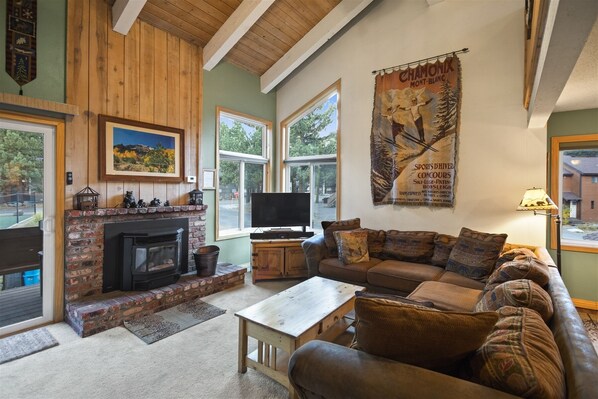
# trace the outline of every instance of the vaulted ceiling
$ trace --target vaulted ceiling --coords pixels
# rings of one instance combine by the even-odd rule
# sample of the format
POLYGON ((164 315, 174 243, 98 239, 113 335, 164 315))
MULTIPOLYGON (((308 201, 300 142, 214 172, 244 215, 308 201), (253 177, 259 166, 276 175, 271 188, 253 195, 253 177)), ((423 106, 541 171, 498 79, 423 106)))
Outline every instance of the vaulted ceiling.
POLYGON ((136 17, 150 24, 184 39, 203 48, 204 69, 210 70, 223 59, 253 74, 260 76, 262 92, 270 91, 298 66, 370 4, 373 0, 115 0, 113 4, 113 26, 116 31, 125 34, 136 17))

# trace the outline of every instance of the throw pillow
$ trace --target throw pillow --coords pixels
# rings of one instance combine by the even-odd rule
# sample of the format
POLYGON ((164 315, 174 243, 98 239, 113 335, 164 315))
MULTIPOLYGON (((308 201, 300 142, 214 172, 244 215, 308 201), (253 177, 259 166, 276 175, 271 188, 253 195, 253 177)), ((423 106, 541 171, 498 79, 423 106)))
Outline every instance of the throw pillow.
POLYGON ((330 255, 334 257, 338 256, 338 251, 336 243, 334 236, 334 231, 345 230, 354 230, 360 228, 360 218, 351 219, 338 221, 322 221, 322 226, 324 230, 324 239, 325 243, 330 255))
POLYGON ((389 230, 386 234, 386 239, 383 250, 383 257, 389 259, 396 259, 410 262, 425 263, 430 263, 432 257, 434 252, 434 244, 435 232, 421 231, 405 231, 389 230))
POLYGON ((434 240, 434 251, 433 255, 431 259, 431 264, 437 266, 446 267, 450 254, 458 238, 451 235, 441 234, 437 234, 434 240))
POLYGON ((355 263, 368 262, 370 258, 368 253, 367 232, 354 230, 352 231, 335 231, 334 234, 335 239, 338 249, 338 258, 346 265, 355 263))
POLYGON ((363 298, 357 297, 355 303, 357 323, 355 328, 357 345, 365 352, 421 367, 444 372, 451 371, 464 359, 480 347, 498 319, 497 312, 472 313, 468 312, 447 312, 405 304, 384 299, 363 298))
POLYGON ((565 387, 564 366, 552 333, 536 312, 525 308, 503 307, 498 311, 500 318, 484 344, 479 348, 469 362, 473 381, 484 385, 522 397, 538 399, 549 398, 561 399, 565 397, 565 387))
POLYGON ((517 257, 522 255, 536 258, 535 253, 531 249, 525 248, 514 248, 509 250, 502 253, 499 257, 496 263, 495 268, 499 267, 506 262, 513 261, 517 257))
POLYGON ((485 293, 477 304, 475 310, 479 312, 482 311, 490 311, 497 310, 504 306, 523 307, 532 309, 539 313, 542 318, 545 322, 549 321, 553 314, 553 306, 552 301, 548 293, 542 289, 539 285, 530 280, 524 279, 519 279, 505 282, 485 293))
POLYGON ((368 234, 368 250, 370 257, 375 257, 375 258, 379 257, 382 253, 385 242, 386 236, 386 232, 383 230, 375 230, 367 228, 361 228, 360 231, 366 231, 368 234))
POLYGON ((507 234, 492 234, 479 232, 463 227, 450 255, 445 269, 475 280, 483 281, 489 276, 493 269, 507 237, 507 234))
POLYGON ((371 292, 367 291, 356 291, 355 294, 356 297, 368 298, 381 299, 398 302, 406 304, 428 308, 434 308, 434 303, 430 301, 419 301, 411 299, 397 295, 371 292))
POLYGON ((534 256, 519 255, 514 260, 506 262, 496 269, 488 279, 486 287, 493 287, 505 282, 520 279, 526 279, 534 281, 537 284, 542 287, 546 286, 549 281, 549 270, 547 264, 534 256))

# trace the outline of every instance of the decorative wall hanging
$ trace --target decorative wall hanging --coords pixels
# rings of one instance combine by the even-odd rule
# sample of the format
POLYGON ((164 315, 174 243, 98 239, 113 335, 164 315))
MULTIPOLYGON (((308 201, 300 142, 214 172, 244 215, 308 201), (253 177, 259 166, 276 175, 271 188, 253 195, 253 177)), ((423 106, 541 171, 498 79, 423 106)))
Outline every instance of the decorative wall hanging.
POLYGON ((184 130, 180 129, 103 115, 99 115, 98 121, 100 144, 100 180, 130 181, 177 182, 183 182, 184 156, 184 130))
MULTIPOLYGON (((456 164, 456 152, 461 94, 460 61, 454 52, 415 62, 415 66, 409 67, 412 63, 374 72, 376 77, 371 137, 371 183, 372 197, 374 205, 391 204, 416 206, 453 207, 456 164)), ((468 52, 464 49, 458 52, 468 52)))
POLYGON ((36 39, 37 17, 37 0, 7 0, 6 46, 6 71, 17 83, 20 87, 19 95, 23 94, 22 86, 28 83, 36 78, 36 39))

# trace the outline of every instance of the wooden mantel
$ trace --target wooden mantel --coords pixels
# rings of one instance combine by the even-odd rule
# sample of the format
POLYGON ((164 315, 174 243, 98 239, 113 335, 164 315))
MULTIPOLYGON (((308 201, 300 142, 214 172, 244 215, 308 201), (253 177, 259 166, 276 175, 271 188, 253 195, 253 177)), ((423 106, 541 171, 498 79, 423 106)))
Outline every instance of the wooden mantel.
POLYGON ((64 115, 73 116, 79 115, 79 108, 78 106, 30 97, 0 92, 0 107, 13 109, 17 111, 24 111, 31 110, 47 112, 64 115))

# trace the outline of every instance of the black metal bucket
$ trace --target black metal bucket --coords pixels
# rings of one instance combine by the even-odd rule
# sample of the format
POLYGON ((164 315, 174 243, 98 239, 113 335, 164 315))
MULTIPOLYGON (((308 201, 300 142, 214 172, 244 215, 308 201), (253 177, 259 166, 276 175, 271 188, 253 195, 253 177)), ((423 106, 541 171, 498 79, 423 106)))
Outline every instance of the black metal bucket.
POLYGON ((194 259, 196 266, 197 275, 202 277, 213 276, 216 272, 217 262, 220 248, 215 245, 209 245, 198 248, 193 254, 194 259))

